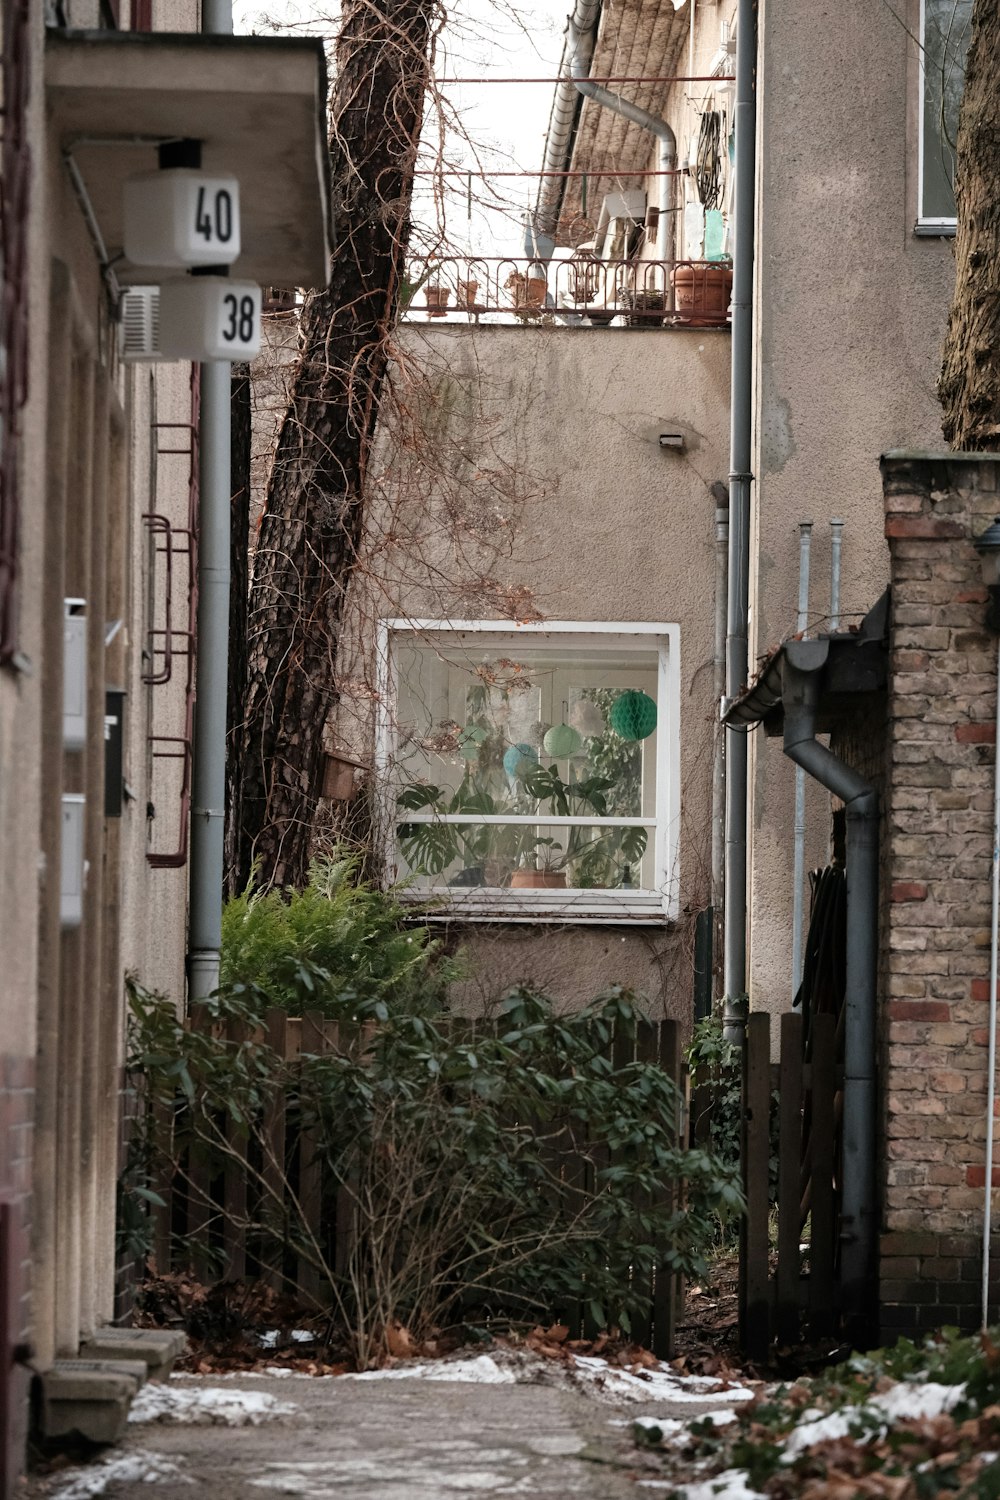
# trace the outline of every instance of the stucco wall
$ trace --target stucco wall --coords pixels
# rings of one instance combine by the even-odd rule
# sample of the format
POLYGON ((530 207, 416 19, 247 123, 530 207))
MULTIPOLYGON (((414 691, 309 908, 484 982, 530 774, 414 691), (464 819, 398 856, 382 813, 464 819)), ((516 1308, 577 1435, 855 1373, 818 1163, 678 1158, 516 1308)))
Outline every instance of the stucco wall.
MULTIPOLYGON (((495 618, 540 615, 565 620, 678 622, 681 645, 681 905, 695 912, 708 901, 710 785, 713 736, 714 503, 707 487, 727 473, 729 341, 726 331, 614 330, 502 327, 436 329, 412 324, 403 329, 395 386, 401 404, 423 410, 422 431, 434 448, 401 450, 400 428, 390 413, 374 470, 381 498, 375 502, 352 604, 352 629, 358 642, 370 641, 375 616, 495 618), (686 433, 684 453, 660 449, 659 433, 674 428, 686 433), (488 502, 478 491, 486 468, 504 477, 488 502), (452 501, 468 472, 468 515, 456 518, 452 501), (448 477, 436 482, 435 463, 448 477)), ((516 929, 470 927, 467 935, 476 970, 462 990, 462 1003, 477 1005, 520 977, 534 979, 566 1001, 579 1002, 614 980, 633 984, 668 1014, 689 1016, 691 993, 689 913, 669 935, 664 928, 596 930, 576 925, 516 929)), ((371 731, 371 664, 361 646, 347 681, 340 728, 357 742, 371 731)))
MULTIPOLYGON (((787 0, 765 0, 759 122, 756 421, 756 571, 753 586, 752 649, 759 655, 795 630, 799 519, 815 522, 811 616, 818 623, 830 608, 830 517, 845 520, 841 600, 844 614, 865 612, 888 581, 877 456, 889 448, 940 444, 940 415, 934 392, 954 271, 949 241, 915 238, 918 81, 915 50, 903 22, 917 29, 917 5, 893 8, 849 0, 832 11, 787 0)), ((779 1012, 790 1000, 791 855, 794 769, 777 744, 754 738, 751 977, 752 1004, 779 1012)), ((825 860, 826 796, 807 783, 810 836, 807 863, 825 860)))

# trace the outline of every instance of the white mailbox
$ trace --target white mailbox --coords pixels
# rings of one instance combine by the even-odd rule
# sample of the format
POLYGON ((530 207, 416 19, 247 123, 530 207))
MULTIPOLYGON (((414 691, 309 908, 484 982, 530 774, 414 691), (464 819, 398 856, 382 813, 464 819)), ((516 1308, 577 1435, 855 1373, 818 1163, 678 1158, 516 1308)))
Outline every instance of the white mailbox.
POLYGON ((172 279, 163 283, 160 292, 159 336, 161 353, 167 358, 197 361, 242 361, 254 358, 260 350, 262 292, 258 284, 207 275, 172 279))
POLYGON ((63 743, 65 749, 76 751, 84 748, 86 741, 87 636, 86 601, 78 598, 65 598, 64 603, 63 704, 63 743))
POLYGON ((169 267, 231 265, 240 255, 240 213, 238 180, 187 168, 173 168, 134 176, 124 182, 124 252, 134 265, 169 267))
POLYGON ((61 927, 78 927, 82 921, 86 866, 84 856, 84 827, 85 797, 81 794, 63 794, 61 801, 62 814, 61 847, 61 896, 60 909, 61 927))

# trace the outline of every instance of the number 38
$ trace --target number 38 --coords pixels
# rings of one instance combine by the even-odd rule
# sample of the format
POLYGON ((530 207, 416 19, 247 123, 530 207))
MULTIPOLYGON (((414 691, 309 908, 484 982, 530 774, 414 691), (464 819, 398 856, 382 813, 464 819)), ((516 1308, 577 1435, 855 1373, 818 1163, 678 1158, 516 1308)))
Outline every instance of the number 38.
POLYGON ((238 342, 244 344, 249 344, 253 342, 255 330, 255 298, 249 295, 238 297, 231 292, 223 298, 223 304, 229 319, 222 330, 222 339, 228 343, 238 342))

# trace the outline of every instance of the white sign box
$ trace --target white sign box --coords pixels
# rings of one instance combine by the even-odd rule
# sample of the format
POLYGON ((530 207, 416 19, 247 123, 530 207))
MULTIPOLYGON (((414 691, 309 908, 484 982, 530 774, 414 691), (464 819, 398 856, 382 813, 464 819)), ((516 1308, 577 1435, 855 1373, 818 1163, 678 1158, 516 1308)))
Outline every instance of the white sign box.
POLYGON ((258 284, 216 276, 191 276, 163 282, 160 292, 160 351, 165 358, 198 361, 244 361, 254 358, 260 350, 262 294, 258 284))
POLYGON ((127 179, 124 185, 124 249, 127 259, 136 265, 167 267, 231 265, 240 255, 240 212, 238 180, 186 168, 176 168, 143 174, 127 179))

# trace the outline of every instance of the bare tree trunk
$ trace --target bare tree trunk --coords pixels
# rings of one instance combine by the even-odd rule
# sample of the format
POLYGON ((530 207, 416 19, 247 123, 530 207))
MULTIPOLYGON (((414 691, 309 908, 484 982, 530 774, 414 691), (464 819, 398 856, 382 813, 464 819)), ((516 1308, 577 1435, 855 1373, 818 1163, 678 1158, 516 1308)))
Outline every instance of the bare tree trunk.
POLYGON ((255 862, 261 882, 301 887, 307 876, 325 723, 336 700, 336 655, 345 592, 360 540, 366 475, 405 260, 413 173, 437 18, 437 0, 345 0, 337 47, 331 142, 337 239, 330 284, 305 302, 300 329, 301 355, 279 436, 251 577, 249 675, 243 727, 241 824, 237 864, 240 883, 247 879, 255 862))
POLYGON ((943 427, 946 440, 957 449, 1000 450, 1000 167, 1000 3, 996 0, 974 0, 956 152, 956 284, 946 340, 939 394, 944 410, 943 427))

